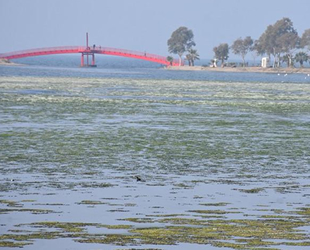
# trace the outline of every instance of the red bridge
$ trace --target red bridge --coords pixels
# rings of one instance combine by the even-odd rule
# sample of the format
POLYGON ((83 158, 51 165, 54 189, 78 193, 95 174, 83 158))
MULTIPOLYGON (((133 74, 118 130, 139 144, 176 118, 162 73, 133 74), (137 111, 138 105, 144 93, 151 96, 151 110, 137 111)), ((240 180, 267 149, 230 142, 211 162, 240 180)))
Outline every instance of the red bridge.
POLYGON ((60 54, 77 53, 81 53, 81 66, 95 66, 95 54, 102 54, 109 55, 126 57, 140 59, 157 63, 164 65, 168 65, 177 66, 179 65, 179 61, 175 59, 171 62, 168 61, 166 57, 148 53, 144 52, 140 52, 121 49, 103 47, 99 46, 98 47, 94 46, 88 47, 90 46, 64 46, 60 47, 54 47, 33 49, 6 53, 0 54, 0 59, 16 59, 20 58, 36 56, 45 55, 60 54), (89 56, 91 56, 93 61, 89 65, 88 58, 89 56), (87 65, 84 64, 84 56, 87 56, 87 65))

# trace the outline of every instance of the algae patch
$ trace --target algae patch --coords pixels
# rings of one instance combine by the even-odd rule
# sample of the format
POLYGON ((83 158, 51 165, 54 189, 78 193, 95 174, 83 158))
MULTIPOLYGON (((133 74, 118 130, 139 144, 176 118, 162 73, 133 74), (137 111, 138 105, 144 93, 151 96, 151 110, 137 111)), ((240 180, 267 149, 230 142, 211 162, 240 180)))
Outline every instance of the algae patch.
MULTIPOLYGON (((309 208, 305 207, 279 215, 280 211, 269 210, 275 215, 264 215, 256 219, 231 219, 189 218, 188 215, 157 215, 150 217, 141 217, 122 219, 123 221, 127 221, 131 225, 106 225, 98 223, 64 222, 39 222, 28 224, 15 225, 19 227, 29 227, 38 231, 27 234, 7 234, 0 237, 1 244, 9 244, 6 242, 23 242, 20 244, 31 244, 32 240, 39 239, 72 238, 74 241, 82 243, 93 243, 126 246, 161 245, 176 245, 182 243, 211 245, 215 247, 229 247, 235 249, 263 249, 267 247, 270 249, 278 249, 277 246, 309 246, 310 236, 300 228, 310 226, 310 222, 308 218, 309 208), (99 229, 98 233, 89 233, 90 228, 95 228, 99 229), (105 231, 100 232, 101 228, 107 230, 114 230, 112 234, 105 231), (156 223, 156 227, 149 227, 151 223, 156 223), (141 227, 141 223, 146 225, 141 227), (119 230, 119 234, 114 232, 119 230)), ((226 214, 228 211, 216 210, 194 210, 190 213, 215 214, 226 214)))

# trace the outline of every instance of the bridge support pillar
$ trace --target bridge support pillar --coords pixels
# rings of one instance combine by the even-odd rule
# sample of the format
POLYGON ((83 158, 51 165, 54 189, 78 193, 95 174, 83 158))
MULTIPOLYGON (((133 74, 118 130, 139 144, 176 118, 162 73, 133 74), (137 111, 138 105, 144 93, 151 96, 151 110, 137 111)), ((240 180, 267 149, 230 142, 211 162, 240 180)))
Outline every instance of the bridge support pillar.
POLYGON ((81 57, 81 67, 84 67, 84 54, 82 52, 81 57))
POLYGON ((92 57, 92 66, 96 65, 95 64, 95 54, 93 52, 92 57))
POLYGON ((95 60, 95 56, 93 52, 82 52, 81 55, 81 67, 96 67, 95 60), (89 63, 89 58, 90 54, 92 57, 92 61, 90 65, 89 63), (84 60, 84 56, 86 56, 86 65, 84 61, 84 60))

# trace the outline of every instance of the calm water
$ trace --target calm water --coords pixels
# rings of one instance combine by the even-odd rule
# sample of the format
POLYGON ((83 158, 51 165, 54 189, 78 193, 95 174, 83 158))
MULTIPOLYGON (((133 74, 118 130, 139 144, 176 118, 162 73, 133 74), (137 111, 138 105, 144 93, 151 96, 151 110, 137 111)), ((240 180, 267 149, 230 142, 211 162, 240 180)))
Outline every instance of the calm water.
MULTIPOLYGON (((51 77, 63 77, 104 78, 151 79, 156 79, 191 80, 214 81, 223 81, 228 82, 232 81, 245 82, 264 82, 268 83, 277 82, 285 82, 310 83, 310 78, 303 74, 288 74, 287 76, 275 74, 251 73, 237 73, 215 72, 203 72, 199 71, 187 72, 178 72, 163 70, 161 65, 150 62, 139 60, 124 58, 101 56, 96 57, 97 68, 79 68, 81 58, 77 55, 58 56, 44 56, 14 60, 14 62, 26 65, 22 67, 0 67, 0 76, 19 76, 24 77, 28 76, 51 77)), ((210 60, 197 61, 197 65, 208 65, 210 60)))
POLYGON ((15 67, 0 67, 0 242, 25 243, 24 249, 207 249, 222 249, 220 244, 231 243, 226 249, 236 249, 242 237, 246 240, 252 237, 228 232, 226 226, 216 232, 215 221, 238 226, 238 221, 252 223, 270 218, 285 223, 295 222, 291 234, 283 232, 275 225, 273 236, 257 237, 270 243, 264 247, 275 249, 309 249, 301 244, 309 241, 310 225, 308 210, 310 206, 309 181, 310 155, 310 84, 304 75, 249 74, 197 72, 174 72, 161 69, 155 64, 125 59, 97 58, 98 68, 92 69, 78 68, 79 57, 55 57, 17 60, 28 65, 15 67), (207 229, 209 223, 218 235, 226 235, 219 239, 212 238, 200 245, 197 239, 176 239, 174 245, 148 241, 140 237, 133 242, 113 240, 101 243, 112 234, 125 235, 136 235, 138 229, 158 228, 169 231, 176 223, 175 218, 179 218, 177 226, 197 227, 197 220, 204 223, 201 229, 207 229), (53 226, 45 222, 70 223, 84 223, 81 231, 66 231, 63 225, 53 226), (142 182, 136 182, 135 175, 142 177, 142 182), (189 221, 181 223, 181 218, 189 221), (296 245, 289 247, 288 242, 296 245))

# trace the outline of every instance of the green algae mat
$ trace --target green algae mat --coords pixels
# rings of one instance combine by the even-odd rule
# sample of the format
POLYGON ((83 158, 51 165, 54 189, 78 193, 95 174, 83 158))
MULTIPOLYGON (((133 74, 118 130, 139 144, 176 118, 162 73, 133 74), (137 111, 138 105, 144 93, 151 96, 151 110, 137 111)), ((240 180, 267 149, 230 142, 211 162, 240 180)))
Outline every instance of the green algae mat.
POLYGON ((309 180, 310 156, 310 85, 305 83, 262 83, 214 82, 204 81, 66 78, 0 77, 0 248, 47 249, 184 249, 256 249, 298 250, 310 248, 310 189, 309 180))

